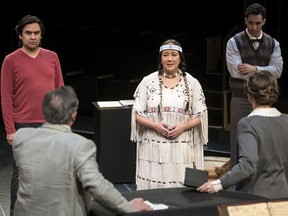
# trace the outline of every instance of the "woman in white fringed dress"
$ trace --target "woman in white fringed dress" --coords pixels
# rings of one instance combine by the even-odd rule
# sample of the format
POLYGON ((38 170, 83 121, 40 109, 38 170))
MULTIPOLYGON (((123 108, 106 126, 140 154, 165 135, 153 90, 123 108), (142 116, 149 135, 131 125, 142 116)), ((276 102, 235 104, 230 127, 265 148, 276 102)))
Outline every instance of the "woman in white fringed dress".
POLYGON ((131 128, 131 140, 137 142, 136 171, 136 180, 137 190, 174 187, 181 187, 184 180, 185 170, 186 167, 204 169, 204 146, 208 141, 208 114, 203 91, 199 81, 185 71, 185 59, 179 42, 173 39, 169 39, 161 45, 159 53, 159 64, 158 71, 154 72, 143 78, 136 90, 134 95, 135 101, 132 111, 131 128))

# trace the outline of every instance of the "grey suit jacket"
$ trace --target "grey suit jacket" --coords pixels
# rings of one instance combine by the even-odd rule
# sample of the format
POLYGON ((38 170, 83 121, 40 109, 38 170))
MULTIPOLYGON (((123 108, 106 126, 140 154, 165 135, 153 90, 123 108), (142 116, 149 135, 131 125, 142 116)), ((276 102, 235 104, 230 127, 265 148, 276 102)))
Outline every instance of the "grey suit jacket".
POLYGON ((83 197, 83 188, 90 191, 93 198, 102 205, 110 210, 120 214, 130 212, 131 208, 127 200, 114 188, 113 184, 106 180, 99 171, 96 161, 96 147, 94 142, 79 135, 72 132, 69 126, 63 125, 54 125, 46 123, 39 128, 23 128, 18 130, 12 145, 14 157, 19 170, 19 186, 17 198, 14 211, 14 216, 56 216, 79 216, 86 215, 83 197))

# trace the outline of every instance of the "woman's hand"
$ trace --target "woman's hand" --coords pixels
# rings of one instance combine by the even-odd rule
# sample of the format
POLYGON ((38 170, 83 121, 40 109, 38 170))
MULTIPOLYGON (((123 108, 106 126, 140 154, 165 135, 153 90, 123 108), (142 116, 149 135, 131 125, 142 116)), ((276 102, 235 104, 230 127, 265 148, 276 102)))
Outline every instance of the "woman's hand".
POLYGON ((158 133, 167 138, 167 136, 169 133, 169 125, 166 124, 162 122, 157 122, 159 123, 155 123, 155 127, 154 128, 158 133))
POLYGON ((168 131, 167 138, 172 139, 174 139, 181 135, 185 130, 185 126, 182 124, 177 124, 179 125, 175 125, 168 127, 169 133, 168 131))
POLYGON ((202 192, 215 193, 216 191, 215 192, 214 187, 212 183, 211 182, 207 182, 203 184, 196 189, 197 191, 202 192))

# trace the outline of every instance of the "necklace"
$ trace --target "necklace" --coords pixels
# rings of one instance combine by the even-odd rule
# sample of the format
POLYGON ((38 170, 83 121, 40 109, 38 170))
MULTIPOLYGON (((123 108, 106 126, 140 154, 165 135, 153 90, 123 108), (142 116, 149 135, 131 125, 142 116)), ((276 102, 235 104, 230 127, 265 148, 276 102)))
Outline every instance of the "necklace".
MULTIPOLYGON (((184 111, 186 114, 189 110, 190 102, 190 92, 188 83, 186 75, 184 75, 183 74, 182 71, 180 69, 180 73, 178 70, 174 75, 167 75, 164 71, 163 75, 166 77, 166 75, 169 76, 167 78, 172 79, 170 77, 174 78, 175 77, 179 74, 181 75, 179 76, 183 76, 185 84, 185 88, 184 95, 186 95, 188 98, 188 100, 185 100, 184 103, 184 111)), ((158 74, 159 82, 160 102, 157 108, 158 108, 158 114, 161 122, 162 121, 163 121, 162 109, 163 109, 162 105, 163 99, 163 84, 164 86, 163 80, 161 74, 158 74)))
POLYGON ((179 72, 177 69, 177 72, 172 75, 168 75, 165 71, 164 74, 163 73, 164 77, 169 78, 167 79, 172 79, 178 76, 179 72))

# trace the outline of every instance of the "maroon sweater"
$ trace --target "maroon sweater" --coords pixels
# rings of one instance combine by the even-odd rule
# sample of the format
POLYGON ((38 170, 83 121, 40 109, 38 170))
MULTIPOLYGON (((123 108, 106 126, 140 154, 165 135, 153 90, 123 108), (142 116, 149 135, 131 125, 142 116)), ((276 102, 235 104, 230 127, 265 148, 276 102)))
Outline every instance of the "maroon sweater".
POLYGON ((42 101, 44 96, 48 91, 64 85, 61 67, 58 56, 55 52, 41 48, 39 53, 34 59, 19 49, 6 56, 3 62, 1 70, 1 97, 2 113, 7 135, 16 132, 14 123, 41 123, 45 121, 42 111, 42 101))

